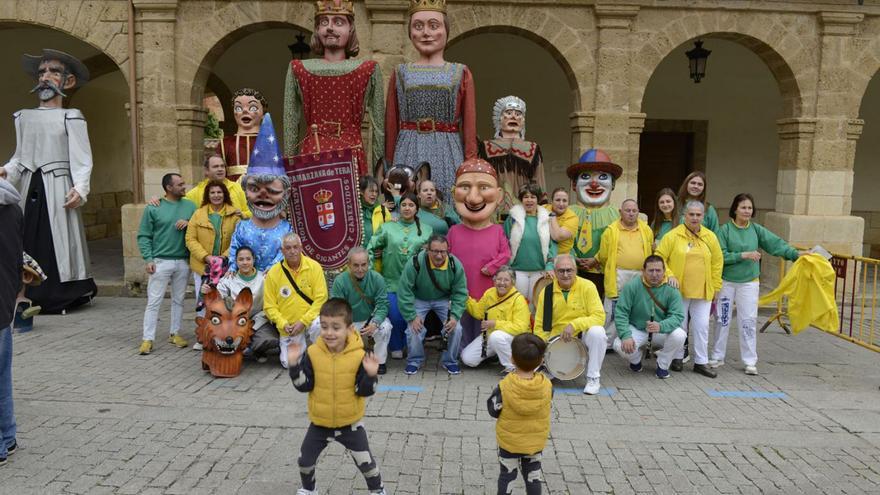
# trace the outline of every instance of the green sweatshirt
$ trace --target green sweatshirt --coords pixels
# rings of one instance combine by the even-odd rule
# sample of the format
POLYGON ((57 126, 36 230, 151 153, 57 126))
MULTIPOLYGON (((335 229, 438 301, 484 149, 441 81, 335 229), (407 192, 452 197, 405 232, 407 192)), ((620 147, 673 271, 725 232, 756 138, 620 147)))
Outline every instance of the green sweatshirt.
POLYGON ((430 226, 421 223, 421 236, 418 232, 415 222, 409 223, 401 221, 382 223, 378 231, 373 234, 368 247, 371 261, 376 259, 375 252, 381 249, 382 274, 387 285, 387 292, 397 293, 398 282, 405 264, 411 260, 412 256, 419 252, 433 232, 430 226))
POLYGON ((157 258, 166 259, 189 259, 189 254, 185 242, 186 229, 179 230, 174 226, 179 219, 189 221, 196 209, 195 203, 183 198, 177 201, 172 201, 161 197, 159 207, 149 205, 145 208, 141 221, 137 237, 138 245, 142 256, 145 261, 150 262, 157 258))
POLYGON ((684 318, 684 311, 681 296, 678 290, 664 283, 658 287, 649 288, 645 286, 642 277, 637 277, 629 281, 619 293, 618 301, 615 307, 615 324, 620 339, 625 340, 631 337, 630 324, 638 329, 644 330, 653 313, 654 321, 660 322, 660 333, 668 334, 681 326, 684 318), (659 303, 668 309, 664 312, 653 301, 647 290, 651 290, 659 303))
POLYGON ((454 210, 446 205, 435 208, 431 208, 421 207, 418 212, 418 216, 422 223, 431 226, 434 233, 446 235, 450 226, 455 225, 460 223, 460 218, 454 210))
POLYGON ((732 220, 723 225, 718 231, 717 237, 724 257, 724 267, 722 273, 722 280, 738 283, 748 282, 757 279, 760 274, 760 266, 759 262, 742 258, 742 252, 756 251, 759 247, 771 255, 781 257, 791 261, 798 260, 798 251, 764 227, 754 222, 750 222, 745 228, 738 227, 732 220))
MULTIPOLYGON (((543 259, 543 253, 541 247, 541 242, 537 228, 537 216, 533 215, 526 215, 525 220, 525 225, 522 238, 515 258, 510 263, 510 267, 515 270, 531 272, 549 270, 553 269, 553 260, 557 254, 557 243, 551 239, 548 248, 547 260, 543 259)), ((509 216, 504 223, 504 228, 505 236, 510 240, 510 233, 514 219, 509 216)))
POLYGON ((420 267, 418 273, 411 259, 406 262, 400 279, 397 293, 400 312, 406 321, 412 321, 417 315, 414 305, 414 300, 430 301, 442 299, 447 299, 451 301, 450 314, 459 321, 465 310, 468 297, 467 286, 463 265, 455 256, 449 255, 446 270, 433 269, 437 283, 444 291, 438 290, 431 280, 429 273, 429 263, 426 252, 422 252, 417 255, 420 267))
POLYGON ((665 219, 661 221, 660 227, 655 234, 655 243, 658 244, 664 235, 670 231, 673 227, 671 220, 665 220, 665 219))
POLYGON ((353 286, 353 278, 348 271, 342 273, 335 278, 330 293, 331 298, 337 297, 345 299, 351 304, 353 312, 353 321, 358 322, 368 320, 377 324, 381 324, 388 314, 389 306, 385 281, 382 276, 373 270, 369 270, 363 280, 357 281, 363 295, 353 286), (364 299, 364 296, 372 300, 372 305, 364 299))

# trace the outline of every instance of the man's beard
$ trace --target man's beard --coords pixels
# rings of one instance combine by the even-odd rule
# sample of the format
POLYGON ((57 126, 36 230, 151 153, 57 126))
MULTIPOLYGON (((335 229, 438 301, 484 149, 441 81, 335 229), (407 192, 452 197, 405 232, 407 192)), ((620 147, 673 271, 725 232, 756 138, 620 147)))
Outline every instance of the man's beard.
POLYGON ((248 206, 253 216, 258 219, 263 220, 270 220, 280 216, 282 212, 287 207, 287 199, 280 201, 272 210, 264 210, 256 208, 252 202, 248 201, 248 206))
POLYGON ((56 85, 51 81, 45 81, 37 84, 30 92, 35 93, 40 101, 43 102, 49 101, 57 96, 66 97, 67 95, 56 85))

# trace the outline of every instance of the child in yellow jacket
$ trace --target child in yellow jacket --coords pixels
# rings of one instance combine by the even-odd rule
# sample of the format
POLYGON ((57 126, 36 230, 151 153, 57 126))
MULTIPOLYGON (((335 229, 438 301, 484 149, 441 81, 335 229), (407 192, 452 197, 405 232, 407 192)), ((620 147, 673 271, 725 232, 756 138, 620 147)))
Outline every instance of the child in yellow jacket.
POLYGON ((362 420, 365 409, 365 398, 375 393, 379 363, 375 355, 365 353, 361 339, 353 324, 351 306, 345 299, 331 298, 320 309, 321 334, 315 343, 302 352, 303 345, 293 341, 288 346, 289 373, 295 388, 301 392, 308 392, 308 412, 311 422, 302 443, 298 462, 302 484, 296 495, 316 495, 315 469, 318 457, 331 441, 337 441, 350 451, 372 494, 385 494, 379 470, 369 448, 367 436, 362 420))
POLYGON ((499 448, 500 473, 498 480, 498 494, 509 493, 508 485, 516 479, 518 466, 522 469, 527 495, 536 495, 542 492, 541 454, 550 433, 550 414, 552 395, 552 384, 544 374, 534 372, 543 361, 546 344, 542 339, 529 332, 515 336, 511 345, 512 357, 516 369, 505 377, 494 390, 487 402, 489 414, 498 420, 496 424, 496 437, 499 448))

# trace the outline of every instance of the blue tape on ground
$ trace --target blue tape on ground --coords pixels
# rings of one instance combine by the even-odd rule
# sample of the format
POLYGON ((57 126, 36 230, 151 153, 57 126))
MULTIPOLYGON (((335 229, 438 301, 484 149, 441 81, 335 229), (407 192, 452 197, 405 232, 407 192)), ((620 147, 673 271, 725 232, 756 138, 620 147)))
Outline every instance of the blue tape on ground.
POLYGON ((419 386, 395 385, 379 385, 377 389, 378 392, 413 392, 418 393, 423 391, 423 387, 419 386))
POLYGON ((788 398, 786 394, 782 392, 771 392, 749 391, 722 391, 707 389, 706 391, 710 397, 721 398, 757 398, 780 399, 788 398))
MULTIPOLYGON (((554 387, 554 394, 572 394, 583 395, 583 389, 579 388, 562 388, 554 387)), ((613 396, 616 392, 616 388, 612 387, 606 387, 600 389, 597 395, 609 397, 613 396)))

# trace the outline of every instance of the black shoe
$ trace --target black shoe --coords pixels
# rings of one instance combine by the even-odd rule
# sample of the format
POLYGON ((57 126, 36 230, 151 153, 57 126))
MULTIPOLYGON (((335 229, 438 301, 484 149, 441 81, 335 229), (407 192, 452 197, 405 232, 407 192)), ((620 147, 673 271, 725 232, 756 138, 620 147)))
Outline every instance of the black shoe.
POLYGON ((378 369, 378 375, 385 375, 387 371, 386 366, 385 364, 379 364, 378 369))
POLYGON ((7 448, 7 455, 11 455, 14 454, 18 447, 17 445, 17 441, 14 441, 13 445, 7 448))
POLYGON ((673 359, 669 367, 669 370, 677 372, 681 372, 683 368, 683 363, 681 359, 673 359))
POLYGON ((706 364, 693 364, 693 371, 709 378, 717 378, 717 373, 709 368, 706 364))

